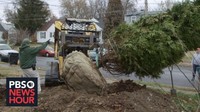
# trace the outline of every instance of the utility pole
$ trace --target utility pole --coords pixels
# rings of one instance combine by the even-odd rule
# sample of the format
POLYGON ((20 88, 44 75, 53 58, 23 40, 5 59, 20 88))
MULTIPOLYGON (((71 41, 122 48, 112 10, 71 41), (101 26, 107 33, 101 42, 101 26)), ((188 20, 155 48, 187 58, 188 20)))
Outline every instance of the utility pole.
POLYGON ((145 9, 144 14, 145 16, 148 15, 148 2, 149 1, 145 0, 145 9))

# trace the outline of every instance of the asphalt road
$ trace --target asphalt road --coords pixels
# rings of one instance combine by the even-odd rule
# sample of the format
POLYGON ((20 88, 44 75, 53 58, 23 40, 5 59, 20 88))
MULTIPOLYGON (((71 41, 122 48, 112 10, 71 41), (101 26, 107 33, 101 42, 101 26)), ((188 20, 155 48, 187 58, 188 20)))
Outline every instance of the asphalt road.
MULTIPOLYGON (((198 88, 199 81, 197 80, 197 76, 195 80, 195 81, 192 82, 190 81, 192 77, 192 68, 189 66, 183 66, 179 65, 180 69, 175 66, 174 66, 172 71, 173 81, 174 86, 187 87, 191 87, 196 86, 194 87, 198 88)), ((164 69, 163 70, 163 74, 161 74, 161 77, 157 79, 152 79, 147 77, 142 79, 143 81, 148 82, 159 83, 163 84, 167 84, 171 86, 172 84, 170 72, 168 69, 168 68, 164 69)), ((134 73, 127 76, 128 75, 112 75, 108 72, 102 68, 99 68, 100 72, 102 73, 105 78, 113 80, 119 80, 124 79, 122 80, 129 79, 136 81, 138 81, 141 80, 137 77, 136 77, 134 73)), ((54 62, 58 60, 54 60, 54 58, 50 57, 42 57, 38 56, 37 59, 37 67, 38 67, 44 70, 50 69, 50 62, 54 62)), ((1 79, 0 80, 0 84, 6 83, 5 82, 5 80, 1 79)), ((44 83, 44 79, 41 79, 41 83, 44 83)), ((8 63, 7 65, 9 65, 8 63)))
MULTIPOLYGON (((197 86, 197 77, 196 80, 192 82, 193 81, 190 81, 192 77, 192 71, 187 69, 188 68, 182 67, 180 67, 181 71, 176 67, 174 67, 172 72, 173 84, 176 86, 189 87, 193 87, 193 84, 196 88, 197 86)), ((171 74, 167 67, 166 69, 163 70, 163 74, 161 74, 160 78, 156 79, 149 78, 147 77, 141 79, 143 80, 141 81, 150 82, 162 83, 165 84, 172 85, 171 74)), ((136 77, 134 73, 132 74, 128 75, 130 76, 125 75, 121 76, 111 76, 114 77, 120 80, 121 79, 131 79, 136 81, 142 80, 136 77)), ((103 71, 103 74, 107 74, 107 76, 111 75, 107 72, 103 71)))
MULTIPOLYGON (((173 66, 172 74, 173 80, 173 84, 176 86, 189 87, 193 87, 193 84, 197 89, 198 85, 198 81, 197 78, 192 82, 190 81, 192 77, 192 68, 189 66, 183 66, 179 65, 180 69, 175 66, 173 66)), ((154 82, 166 84, 172 85, 171 77, 170 73, 171 74, 168 68, 167 68, 163 70, 163 74, 161 74, 161 77, 157 79, 152 79, 147 77, 142 79, 143 81, 150 82, 154 82)), ((127 79, 136 80, 134 81, 141 80, 137 77, 136 77, 134 73, 129 75, 130 76, 125 75, 121 75, 119 76, 115 75, 111 75, 110 73, 101 68, 100 67, 100 72, 102 73, 105 78, 109 78, 119 80, 123 79, 127 79)), ((37 66, 45 69, 49 69, 47 68, 51 66, 48 66, 51 61, 55 61, 54 58, 38 57, 37 58, 37 66)))

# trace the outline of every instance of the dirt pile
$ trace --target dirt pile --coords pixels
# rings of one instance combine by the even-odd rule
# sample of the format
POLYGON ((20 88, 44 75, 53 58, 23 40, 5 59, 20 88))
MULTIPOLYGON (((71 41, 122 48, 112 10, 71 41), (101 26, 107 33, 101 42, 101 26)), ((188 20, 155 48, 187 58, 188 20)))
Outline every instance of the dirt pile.
MULTIPOLYGON (((122 81, 113 83, 107 86, 107 87, 101 95, 93 94, 89 94, 78 92, 71 91, 66 89, 66 85, 63 85, 55 87, 49 87, 43 88, 42 94, 39 95, 39 103, 38 107, 32 108, 15 108, 11 111, 29 111, 34 112, 32 111, 47 112, 63 112, 61 111, 70 112, 126 112, 180 112, 179 108, 177 108, 172 99, 170 95, 166 95, 162 94, 150 89, 148 89, 144 86, 139 85, 133 82, 134 81, 127 80, 129 81, 122 81)), ((6 111, 7 109, 11 110, 10 108, 4 107, 2 111, 6 111)))
POLYGON ((124 81, 122 80, 118 82, 115 82, 111 84, 108 85, 105 91, 109 94, 112 93, 117 93, 125 91, 129 92, 133 92, 141 89, 145 89, 147 87, 144 85, 145 86, 141 86, 133 82, 133 80, 128 80, 124 81))
POLYGON ((5 101, 6 97, 6 93, 5 95, 6 92, 6 89, 4 88, 0 88, 0 107, 4 105, 5 105, 6 99, 5 101))

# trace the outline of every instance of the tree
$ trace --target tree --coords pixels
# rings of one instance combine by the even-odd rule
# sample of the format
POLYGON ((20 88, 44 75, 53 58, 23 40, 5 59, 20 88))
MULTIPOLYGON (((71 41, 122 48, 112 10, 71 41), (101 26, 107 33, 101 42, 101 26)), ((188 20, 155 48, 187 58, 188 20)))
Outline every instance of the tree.
POLYGON ((14 40, 10 40, 15 42, 15 45, 19 45, 17 46, 21 45, 22 41, 29 35, 28 31, 23 29, 24 30, 20 29, 22 30, 19 29, 17 30, 15 30, 14 35, 15 33, 15 38, 11 38, 14 40))
POLYGON ((126 14, 128 12, 132 12, 136 11, 135 5, 136 5, 137 0, 122 0, 122 4, 124 9, 124 14, 126 14))
POLYGON ((107 9, 105 17, 105 22, 104 20, 105 24, 104 33, 104 38, 109 38, 109 35, 112 30, 123 22, 124 20, 123 6, 122 5, 121 0, 109 0, 107 9))
POLYGON ((6 16, 6 21, 9 22, 14 23, 15 19, 16 19, 17 13, 15 10, 12 10, 8 8, 6 8, 5 7, 4 12, 6 16))
POLYGON ((89 12, 89 9, 87 5, 86 0, 61 0, 61 2, 62 12, 63 16, 73 18, 89 18, 91 14, 87 12, 89 12))
MULTIPOLYGON (((16 4, 15 8, 17 9, 16 11, 8 10, 10 9, 5 10, 5 12, 7 16, 7 20, 11 21, 15 26, 17 29, 21 31, 21 30, 28 31, 29 35, 32 36, 38 28, 39 28, 49 19, 50 13, 48 6, 48 4, 40 0, 17 0, 15 4, 16 4)), ((33 41, 37 40, 35 39, 37 38, 33 38, 33 41)))
POLYGON ((200 8, 197 2, 193 4, 192 2, 186 1, 186 2, 173 6, 172 10, 165 13, 153 16, 149 16, 142 18, 137 22, 133 24, 129 25, 125 24, 122 24, 112 31, 110 35, 109 42, 109 46, 113 49, 109 49, 109 53, 103 58, 103 65, 110 71, 121 73, 129 74, 134 72, 137 76, 141 78, 146 76, 154 78, 158 78, 162 72, 163 69, 167 67, 175 64, 181 61, 185 51, 196 49, 198 47, 200 47, 199 43, 200 41, 200 20, 199 22, 200 14, 200 8))
POLYGON ((176 4, 169 13, 170 14, 173 16, 176 26, 177 24, 178 34, 179 36, 184 43, 187 47, 187 50, 193 50, 200 46, 199 44, 200 40, 200 20, 199 22, 200 14, 200 7, 193 4, 194 3, 189 2, 185 2, 181 4, 176 4))
POLYGON ((101 19, 105 17, 105 13, 107 8, 107 5, 106 0, 87 0, 89 1, 89 5, 88 8, 89 6, 89 11, 91 15, 91 18, 94 18, 92 17, 96 18, 100 18, 101 19))
POLYGON ((194 0, 194 5, 200 5, 200 0, 194 0))
POLYGON ((17 19, 15 22, 15 27, 18 29, 22 28, 23 29, 27 29, 32 35, 37 29, 37 28, 41 27, 48 18, 49 20, 50 13, 48 9, 47 4, 46 4, 43 2, 39 0, 20 0, 19 3, 20 6, 17 10, 17 15, 16 19, 17 19))
POLYGON ((111 37, 109 39, 111 44, 110 45, 112 49, 106 57, 106 60, 104 64, 111 71, 128 74, 135 72, 136 75, 141 78, 146 76, 154 78, 158 78, 162 72, 163 69, 176 63, 180 61, 184 55, 185 46, 177 35, 177 30, 174 24, 173 18, 167 14, 161 14, 159 15, 146 17, 131 25, 123 24, 118 27, 111 33, 111 37))
POLYGON ((162 0, 160 4, 158 4, 161 9, 161 10, 165 11, 171 9, 173 5, 173 4, 172 0, 167 0, 163 2, 162 0))

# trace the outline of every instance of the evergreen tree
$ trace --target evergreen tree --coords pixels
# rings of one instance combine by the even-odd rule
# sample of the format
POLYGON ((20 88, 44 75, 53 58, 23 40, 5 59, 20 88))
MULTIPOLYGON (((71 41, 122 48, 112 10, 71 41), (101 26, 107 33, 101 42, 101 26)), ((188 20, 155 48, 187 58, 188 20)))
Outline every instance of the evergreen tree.
POLYGON ((200 46, 199 41, 200 43, 200 20, 199 22, 200 14, 200 7, 195 5, 190 2, 186 1, 188 2, 183 2, 185 3, 175 5, 169 13, 173 18, 177 27, 178 31, 178 34, 181 39, 187 47, 187 50, 193 50, 200 46))
POLYGON ((180 62, 180 61, 184 55, 185 47, 181 39, 178 38, 177 34, 177 30, 174 24, 173 18, 167 14, 158 14, 160 15, 150 16, 141 19, 135 23, 130 25, 126 24, 122 24, 117 27, 111 34, 110 40, 112 38, 111 45, 113 49, 109 53, 106 58, 106 63, 103 63, 103 65, 106 65, 109 70, 120 73, 130 74, 134 72, 136 76, 141 78, 146 76, 154 78, 158 78, 162 72, 163 69, 176 63, 180 62))
POLYGON ((19 2, 17 2, 19 6, 17 9, 17 13, 15 19, 14 24, 17 29, 20 29, 27 30, 29 33, 31 37, 39 27, 40 28, 46 21, 50 15, 50 12, 47 4, 44 2, 40 0, 19 0, 19 2))
POLYGON ((120 23, 122 23, 124 19, 123 8, 121 1, 122 0, 109 0, 108 5, 108 6, 105 17, 105 25, 104 34, 104 38, 108 38, 110 33, 113 29, 113 28, 117 27, 120 23))
POLYGON ((194 5, 200 5, 200 0, 195 0, 194 3, 194 5))

